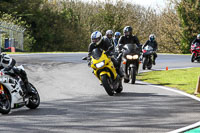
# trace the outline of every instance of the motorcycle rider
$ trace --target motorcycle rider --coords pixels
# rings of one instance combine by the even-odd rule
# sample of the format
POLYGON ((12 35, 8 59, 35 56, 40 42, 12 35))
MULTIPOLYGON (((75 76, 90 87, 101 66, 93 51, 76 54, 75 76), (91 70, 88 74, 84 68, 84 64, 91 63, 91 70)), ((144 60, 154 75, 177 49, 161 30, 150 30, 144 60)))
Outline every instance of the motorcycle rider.
POLYGON ((8 55, 3 53, 1 53, 0 56, 0 70, 5 72, 5 74, 7 74, 11 76, 16 76, 16 75, 20 77, 22 80, 24 84, 24 87, 23 85, 21 86, 25 94, 25 96, 27 96, 32 93, 33 93, 29 84, 26 72, 23 70, 16 67, 15 68, 16 61, 8 55))
POLYGON ((127 44, 136 44, 140 49, 141 51, 141 46, 138 38, 136 37, 138 36, 132 35, 132 27, 131 26, 127 26, 125 27, 124 27, 123 31, 124 35, 120 37, 119 41, 118 42, 118 46, 120 50, 121 50, 124 45, 127 44))
POLYGON ((143 49, 148 45, 152 47, 154 49, 152 50, 156 52, 153 53, 153 64, 155 65, 156 64, 155 61, 157 57, 157 54, 156 53, 158 45, 155 39, 156 38, 154 34, 151 34, 149 37, 149 41, 148 39, 144 45, 143 44, 143 49))
POLYGON ((196 38, 192 41, 191 45, 196 43, 200 44, 200 34, 198 34, 196 38))
MULTIPOLYGON (((142 51, 140 43, 138 38, 136 37, 138 36, 132 35, 132 28, 131 26, 127 26, 125 27, 124 27, 123 31, 124 35, 122 35, 119 39, 117 47, 118 52, 120 53, 120 50, 121 52, 123 46, 126 44, 136 44, 138 47, 141 53, 141 51, 142 51)), ((120 57, 119 61, 120 63, 122 58, 121 59, 120 57)), ((120 54, 118 55, 120 56, 120 54)))
MULTIPOLYGON (((90 59, 91 53, 94 50, 92 49, 98 48, 102 49, 107 52, 104 53, 107 55, 111 55, 109 54, 113 51, 114 47, 112 44, 107 38, 103 37, 102 36, 101 32, 100 31, 96 31, 92 33, 91 36, 91 42, 88 49, 88 56, 90 59)), ((123 74, 120 69, 119 64, 117 60, 115 58, 111 57, 111 59, 116 69, 116 70, 120 77, 123 77, 123 74)), ((89 63, 88 65, 90 65, 90 60, 89 63)))
POLYGON ((115 32, 114 37, 114 46, 115 48, 118 44, 119 39, 121 35, 121 33, 119 32, 115 32))

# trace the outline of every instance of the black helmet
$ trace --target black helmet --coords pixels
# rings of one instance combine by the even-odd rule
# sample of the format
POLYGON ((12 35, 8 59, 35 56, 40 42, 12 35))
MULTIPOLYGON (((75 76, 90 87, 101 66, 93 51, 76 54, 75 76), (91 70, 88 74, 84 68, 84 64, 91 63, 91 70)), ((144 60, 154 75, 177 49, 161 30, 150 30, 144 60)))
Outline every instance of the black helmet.
POLYGON ((125 36, 129 36, 132 35, 132 27, 130 26, 126 26, 123 30, 123 32, 125 36))

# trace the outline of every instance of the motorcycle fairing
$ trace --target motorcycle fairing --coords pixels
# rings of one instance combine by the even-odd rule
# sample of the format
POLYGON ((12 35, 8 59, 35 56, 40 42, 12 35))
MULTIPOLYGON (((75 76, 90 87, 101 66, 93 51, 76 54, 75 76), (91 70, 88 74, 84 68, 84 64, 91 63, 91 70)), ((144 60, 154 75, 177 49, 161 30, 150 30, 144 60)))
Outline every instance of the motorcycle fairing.
POLYGON ((99 59, 92 58, 94 57, 92 55, 91 58, 91 66, 94 70, 94 74, 96 75, 99 80, 101 80, 101 76, 106 74, 107 75, 112 78, 112 76, 113 74, 113 78, 116 79, 117 75, 117 73, 113 63, 112 62, 110 58, 109 59, 105 53, 105 51, 103 51, 99 59), (104 66, 100 67, 102 68, 97 68, 96 65, 97 64, 101 62, 104 62, 104 66), (106 70, 108 69, 111 71, 106 70), (100 70, 102 71, 99 71, 100 70), (111 73, 112 71, 112 74, 111 73))

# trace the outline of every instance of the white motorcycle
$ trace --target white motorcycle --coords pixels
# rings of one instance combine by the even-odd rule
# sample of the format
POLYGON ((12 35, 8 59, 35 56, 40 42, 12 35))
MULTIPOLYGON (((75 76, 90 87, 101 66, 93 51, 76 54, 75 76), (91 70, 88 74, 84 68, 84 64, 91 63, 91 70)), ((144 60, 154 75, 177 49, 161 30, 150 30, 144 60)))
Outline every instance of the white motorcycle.
MULTIPOLYGON (((5 72, 4 71, 0 71, 0 113, 4 114, 8 114, 9 113, 11 109, 19 108, 25 106, 31 109, 34 109, 38 107, 40 103, 40 98, 38 93, 35 87, 30 83, 29 83, 31 87, 33 93, 29 94, 29 96, 25 96, 25 94, 22 88, 23 85, 24 87, 24 84, 20 77, 18 76, 14 76, 16 77, 11 76, 5 72)), ((16 68, 21 69, 25 70, 24 69, 23 66, 19 66, 16 68)))
POLYGON ((153 60, 153 55, 155 52, 151 46, 148 45, 142 50, 143 54, 143 70, 147 69, 146 68, 150 70, 152 68, 153 60))

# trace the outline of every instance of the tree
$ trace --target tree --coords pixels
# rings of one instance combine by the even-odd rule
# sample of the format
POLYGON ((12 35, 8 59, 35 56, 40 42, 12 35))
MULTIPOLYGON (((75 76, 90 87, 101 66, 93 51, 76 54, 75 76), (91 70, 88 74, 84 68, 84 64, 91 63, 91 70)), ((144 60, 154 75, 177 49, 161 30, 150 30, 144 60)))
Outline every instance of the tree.
POLYGON ((181 45, 181 49, 183 52, 184 53, 188 53, 189 51, 190 46, 191 42, 199 32, 200 30, 200 1, 198 0, 183 0, 179 3, 178 8, 178 13, 181 21, 182 35, 181 45))

